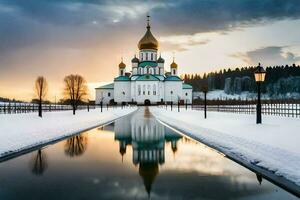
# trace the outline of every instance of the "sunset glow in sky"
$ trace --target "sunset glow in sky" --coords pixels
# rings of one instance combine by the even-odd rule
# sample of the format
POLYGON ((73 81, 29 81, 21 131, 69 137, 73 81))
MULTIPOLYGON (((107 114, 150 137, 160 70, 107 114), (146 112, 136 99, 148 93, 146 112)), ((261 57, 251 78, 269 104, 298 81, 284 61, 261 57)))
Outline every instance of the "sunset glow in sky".
MULTIPOLYGON (((33 90, 34 81, 38 75, 44 75, 48 81, 49 89, 48 99, 53 100, 55 95, 59 98, 61 94, 64 76, 73 73, 80 74, 86 78, 91 88, 112 81, 117 74, 119 62, 122 56, 130 71, 131 60, 134 54, 138 52, 137 43, 143 35, 146 29, 146 15, 150 12, 152 32, 159 41, 161 54, 166 59, 167 70, 174 52, 179 68, 179 73, 204 73, 230 67, 234 68, 255 65, 260 62, 265 66, 273 65, 300 64, 300 1, 296 0, 279 1, 275 0, 242 0, 226 1, 222 0, 150 1, 120 0, 22 0, 0 0, 0 96, 25 100, 29 100, 34 97, 33 90)), ((91 99, 95 94, 91 90, 91 99)))

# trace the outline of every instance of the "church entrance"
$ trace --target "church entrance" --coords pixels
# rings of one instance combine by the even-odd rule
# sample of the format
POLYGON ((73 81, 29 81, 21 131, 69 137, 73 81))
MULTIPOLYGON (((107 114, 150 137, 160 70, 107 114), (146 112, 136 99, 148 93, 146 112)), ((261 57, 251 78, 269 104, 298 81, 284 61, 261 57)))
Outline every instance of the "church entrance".
POLYGON ((147 99, 144 101, 144 105, 151 105, 151 103, 149 99, 147 99))

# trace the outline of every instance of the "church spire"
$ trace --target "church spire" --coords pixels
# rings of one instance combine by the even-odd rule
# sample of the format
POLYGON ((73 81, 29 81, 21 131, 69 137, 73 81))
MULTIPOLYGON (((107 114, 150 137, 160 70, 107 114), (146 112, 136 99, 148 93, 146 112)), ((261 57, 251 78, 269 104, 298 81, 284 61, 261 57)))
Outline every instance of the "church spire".
POLYGON ((151 15, 147 14, 147 29, 150 29, 150 16, 151 15))
POLYGON ((147 27, 146 25, 147 30, 145 34, 140 41, 139 40, 138 46, 140 50, 145 49, 158 50, 158 46, 159 46, 158 42, 154 36, 152 34, 150 30, 150 16, 148 13, 147 18, 147 27))

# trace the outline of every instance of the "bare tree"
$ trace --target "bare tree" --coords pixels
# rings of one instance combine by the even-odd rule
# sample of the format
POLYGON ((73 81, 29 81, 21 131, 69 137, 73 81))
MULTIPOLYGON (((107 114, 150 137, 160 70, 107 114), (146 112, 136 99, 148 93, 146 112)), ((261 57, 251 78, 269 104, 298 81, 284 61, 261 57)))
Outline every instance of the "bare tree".
POLYGON ((76 74, 76 75, 71 74, 71 75, 66 76, 64 79, 64 94, 65 98, 69 99, 73 109, 73 114, 74 116, 79 103, 84 100, 84 99, 87 94, 88 89, 87 86, 85 79, 81 76, 76 74))
POLYGON ((47 94, 48 87, 46 79, 42 76, 40 76, 36 79, 35 84, 35 92, 38 98, 39 109, 38 113, 39 117, 42 117, 42 103, 44 99, 47 94))

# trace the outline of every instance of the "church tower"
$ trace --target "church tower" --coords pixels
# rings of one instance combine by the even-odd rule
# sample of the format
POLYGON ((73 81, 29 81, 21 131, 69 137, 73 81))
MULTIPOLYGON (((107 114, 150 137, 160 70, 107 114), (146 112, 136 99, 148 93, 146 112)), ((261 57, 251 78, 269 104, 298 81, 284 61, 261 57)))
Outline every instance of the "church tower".
POLYGON ((140 62, 145 61, 156 61, 157 59, 158 42, 151 32, 150 21, 150 17, 148 14, 147 19, 147 30, 145 34, 139 42, 138 45, 139 51, 140 49, 139 58, 140 62))
POLYGON ((122 57, 121 63, 119 65, 119 76, 125 76, 126 70, 126 66, 124 62, 123 63, 123 59, 122 57))
POLYGON ((170 66, 171 75, 173 76, 177 76, 177 70, 178 66, 176 62, 175 64, 174 58, 173 56, 173 61, 170 66))

